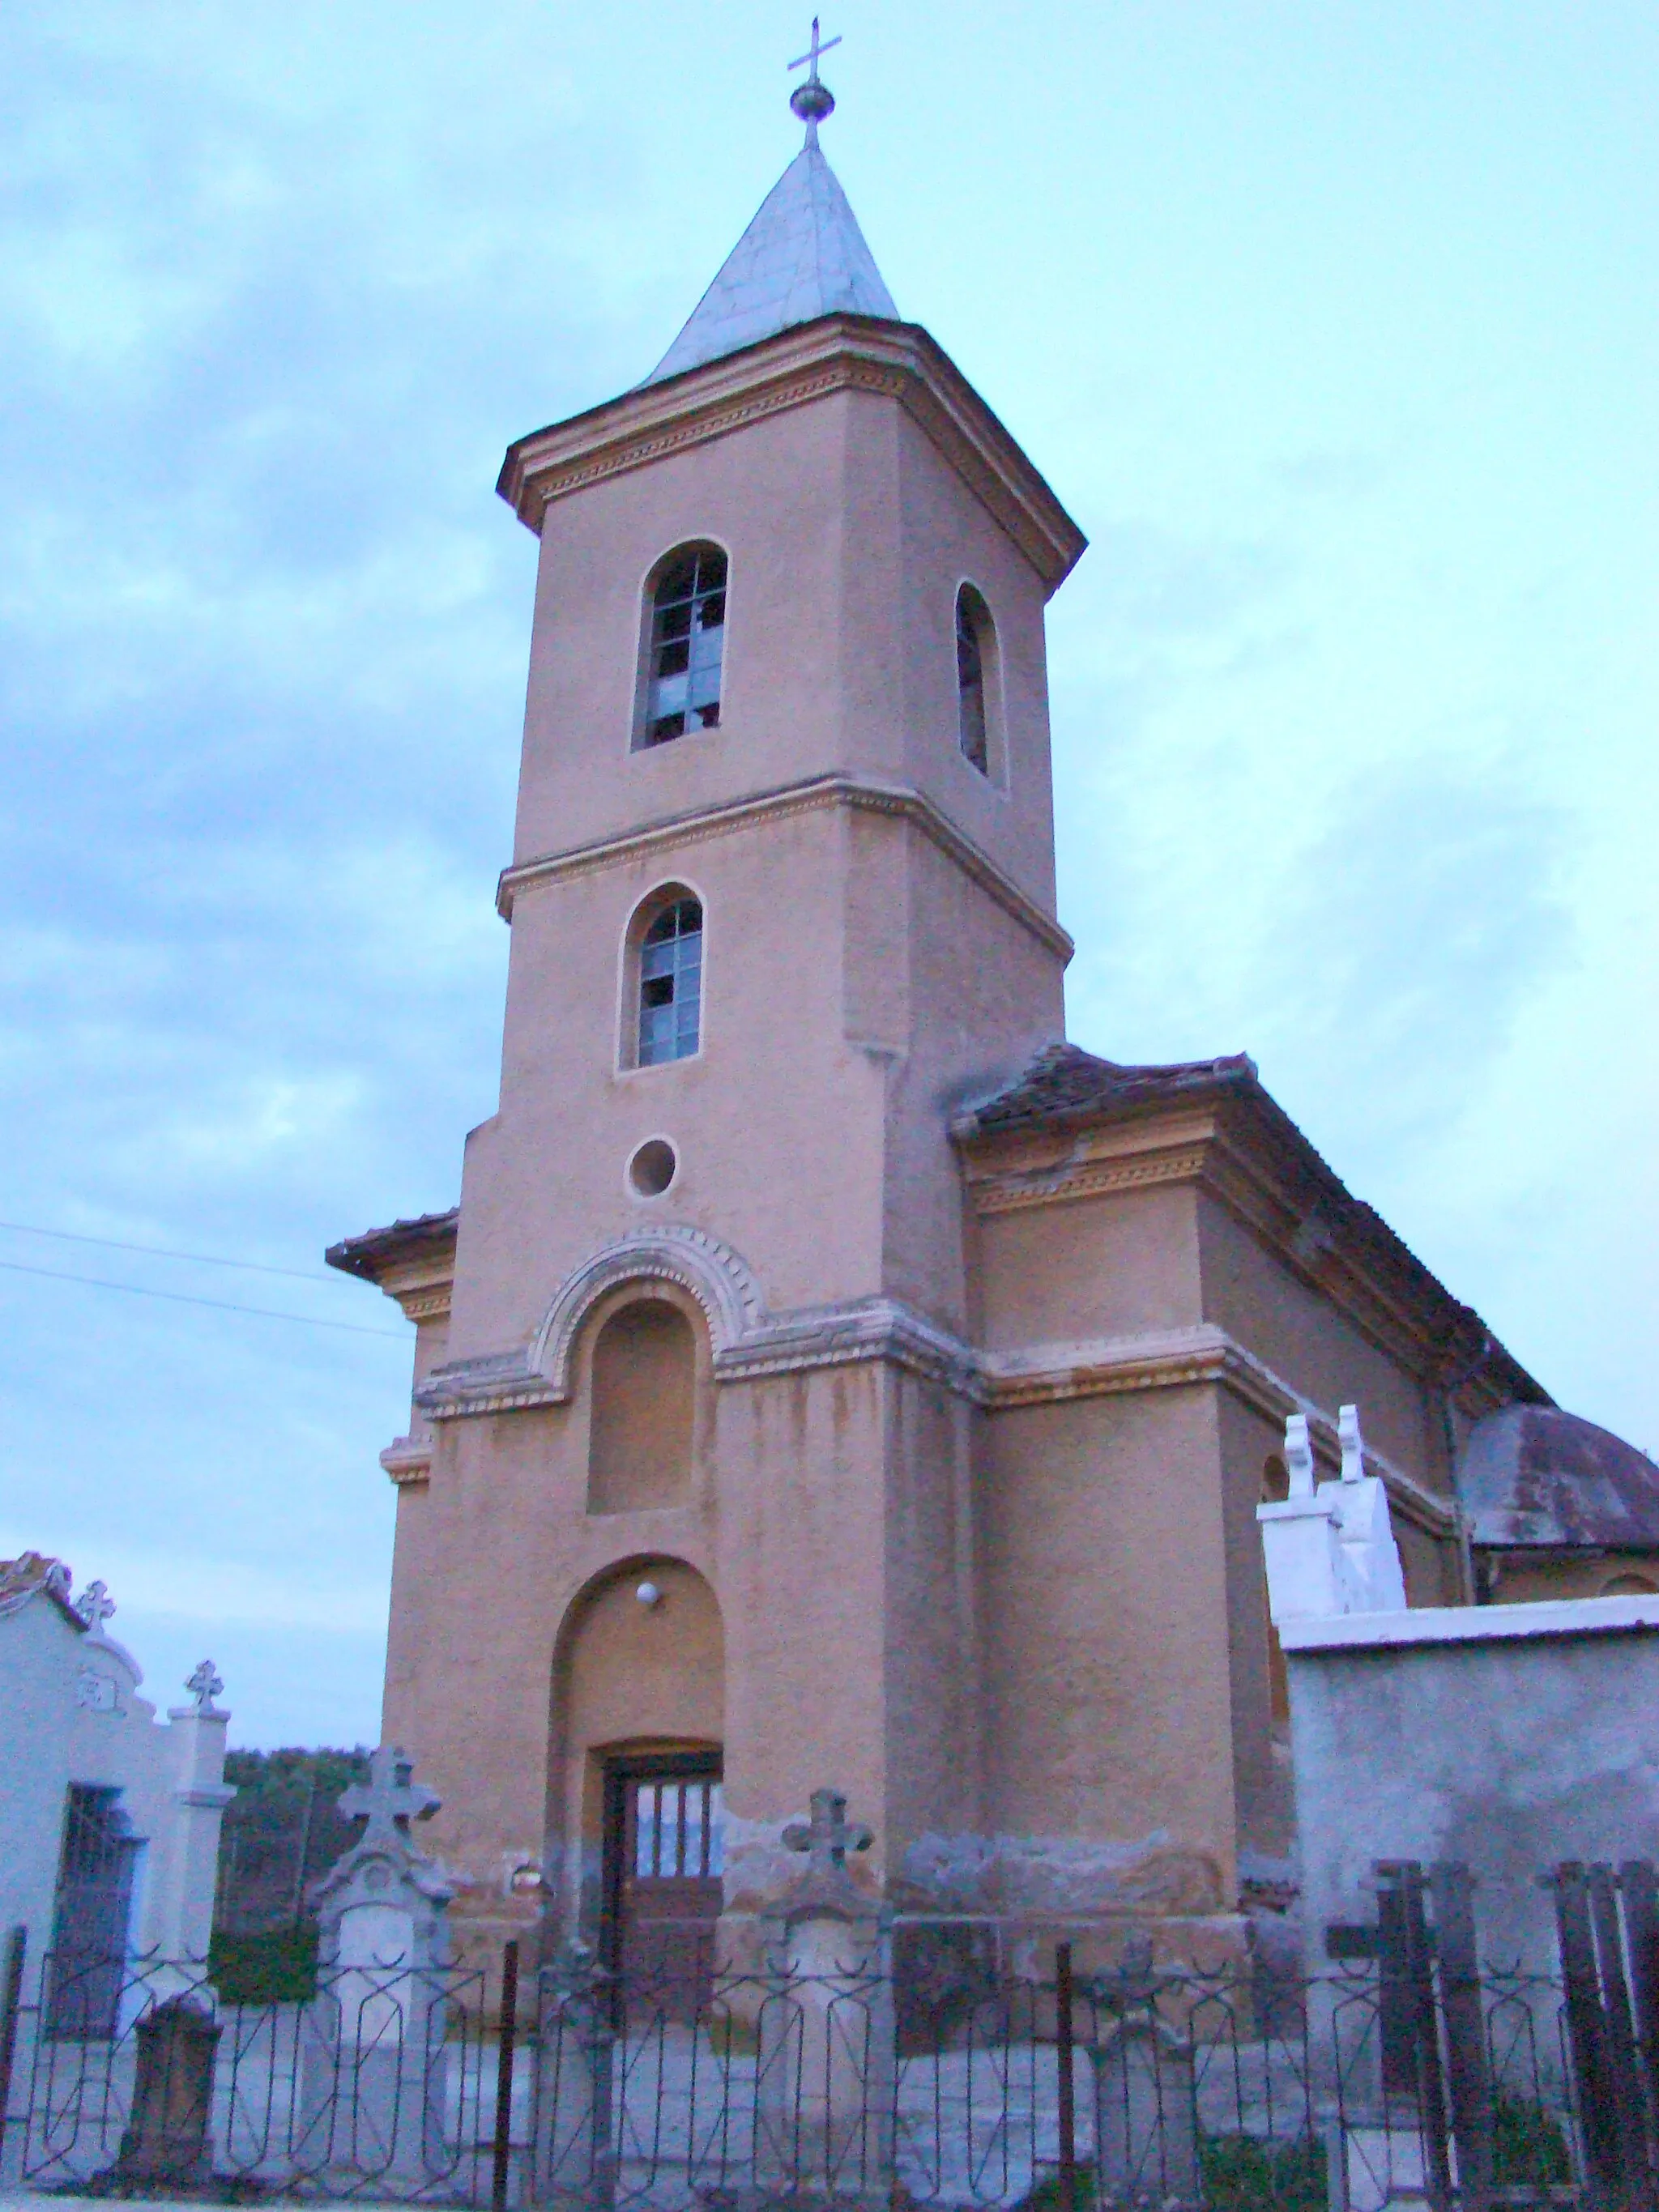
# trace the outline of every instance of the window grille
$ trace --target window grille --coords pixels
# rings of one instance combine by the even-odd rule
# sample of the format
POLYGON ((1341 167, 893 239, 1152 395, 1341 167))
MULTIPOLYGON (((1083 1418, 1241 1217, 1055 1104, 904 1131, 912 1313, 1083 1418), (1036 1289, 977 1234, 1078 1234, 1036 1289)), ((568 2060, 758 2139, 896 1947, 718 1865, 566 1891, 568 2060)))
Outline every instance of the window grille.
POLYGON ((712 1778, 693 1778, 682 1781, 639 1781, 629 1784, 628 1861, 635 1880, 713 1879, 723 1875, 723 1795, 720 1782, 712 1778))
POLYGON ((713 546, 698 546, 676 555, 660 577, 653 592, 643 744, 648 747, 668 742, 692 731, 719 726, 727 566, 725 554, 713 546))
POLYGON ((681 898, 665 908, 647 930, 641 949, 638 1060, 641 1066, 659 1064, 693 1055, 699 1048, 702 924, 702 909, 696 899, 681 898))
POLYGON ((959 745, 964 757, 982 775, 989 773, 985 671, 986 649, 990 636, 990 617, 981 599, 965 584, 958 592, 956 611, 956 641, 959 714, 959 745))
POLYGON ((44 2033, 50 2039, 106 2039, 115 2034, 128 1940, 135 1863, 141 1840, 133 1837, 116 1787, 70 1784, 56 1894, 51 1964, 45 2000, 44 2033))

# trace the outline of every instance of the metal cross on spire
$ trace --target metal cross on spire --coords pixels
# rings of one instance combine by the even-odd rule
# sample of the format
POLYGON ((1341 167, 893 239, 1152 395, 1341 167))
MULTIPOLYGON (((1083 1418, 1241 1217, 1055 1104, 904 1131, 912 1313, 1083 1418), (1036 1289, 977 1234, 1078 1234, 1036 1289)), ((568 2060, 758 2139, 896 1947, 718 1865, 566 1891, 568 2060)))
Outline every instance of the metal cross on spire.
POLYGON ((791 93, 790 104, 793 112, 805 123, 807 145, 816 145, 817 124, 834 112, 836 104, 833 94, 821 82, 818 72, 819 57, 842 42, 840 34, 827 40, 820 40, 818 17, 813 17, 809 52, 787 65, 791 71, 806 65, 809 76, 791 93))

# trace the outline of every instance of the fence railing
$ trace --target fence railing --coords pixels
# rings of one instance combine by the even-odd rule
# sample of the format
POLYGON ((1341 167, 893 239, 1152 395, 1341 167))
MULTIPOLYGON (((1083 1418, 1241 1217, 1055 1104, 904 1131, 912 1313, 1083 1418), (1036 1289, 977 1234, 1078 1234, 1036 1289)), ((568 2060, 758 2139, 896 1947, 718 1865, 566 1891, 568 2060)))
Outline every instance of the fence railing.
POLYGON ((1382 1869, 1378 1941, 1318 1976, 1155 1970, 1149 1945, 1126 1944, 1110 1973, 1081 1974, 1062 1941, 1042 1975, 1018 1976, 937 1936, 896 1946, 896 1972, 855 1961, 810 1973, 718 1972, 710 1946, 669 1946, 673 1971, 612 1978, 574 1949, 518 1986, 516 1946, 495 1973, 368 1965, 329 1967, 302 2001, 219 2003, 202 1963, 51 1954, 7 1977, 0 2026, 0 2184, 122 2194, 176 2189, 646 2212, 781 2206, 1211 2208, 1211 2212, 1374 2212, 1405 2203, 1451 2212, 1582 2203, 1588 2212, 1650 2212, 1659 2197, 1659 1894, 1643 1869, 1565 1868, 1553 1876, 1565 1973, 1555 1979, 1478 1966, 1465 1878, 1457 1869, 1382 1869))

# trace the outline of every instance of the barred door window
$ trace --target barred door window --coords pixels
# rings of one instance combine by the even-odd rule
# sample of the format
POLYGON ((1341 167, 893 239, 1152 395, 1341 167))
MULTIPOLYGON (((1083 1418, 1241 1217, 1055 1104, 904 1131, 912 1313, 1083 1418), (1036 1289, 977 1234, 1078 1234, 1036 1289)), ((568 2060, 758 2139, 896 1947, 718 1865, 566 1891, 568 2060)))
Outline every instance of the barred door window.
POLYGON ((131 1832, 116 1788, 72 1784, 69 1788, 56 1895, 52 1953, 46 1993, 45 2033, 52 2039, 103 2039, 114 2036, 125 1965, 136 1858, 142 1844, 131 1832))
POLYGON ((687 548, 672 556, 656 583, 653 597, 645 709, 641 742, 647 748, 671 741, 690 732, 720 726, 727 566, 725 553, 710 544, 687 548))
POLYGON ((640 954, 638 1062, 642 1066, 692 1056, 699 1048, 703 921, 701 902, 690 897, 676 900, 659 915, 646 931, 640 954))
POLYGON ((723 1802, 721 1785, 717 1777, 676 1781, 639 1780, 629 1784, 629 1811, 633 1878, 636 1881, 688 1881, 718 1877, 723 1874, 723 1802))

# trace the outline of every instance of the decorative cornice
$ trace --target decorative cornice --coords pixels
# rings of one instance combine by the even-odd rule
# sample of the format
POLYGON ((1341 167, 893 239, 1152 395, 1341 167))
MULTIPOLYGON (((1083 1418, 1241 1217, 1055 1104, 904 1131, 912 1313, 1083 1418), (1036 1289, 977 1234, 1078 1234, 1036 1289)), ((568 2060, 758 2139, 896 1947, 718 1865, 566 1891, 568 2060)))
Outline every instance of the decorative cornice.
POLYGON ((496 488, 529 528, 540 532, 550 503, 593 484, 742 428, 763 418, 844 392, 865 393, 900 404, 1018 545, 1051 594, 1079 557, 1087 542, 1018 444, 935 342, 920 326, 835 314, 797 327, 657 385, 639 387, 613 401, 517 441, 507 453, 496 488))
POLYGON ((1203 1170, 1205 1153, 1202 1147, 1152 1152, 1135 1158, 1095 1158, 1068 1161, 1060 1169, 1042 1169, 1009 1176, 988 1177, 973 1183, 972 1201, 975 1213, 983 1216, 1085 1199, 1121 1190, 1195 1179, 1203 1170))
POLYGON ((527 1346, 508 1352, 451 1362, 434 1369, 412 1394, 415 1407, 434 1421, 527 1410, 562 1404, 569 1392, 556 1389, 547 1376, 531 1366, 527 1346))
MULTIPOLYGON (((572 1395, 574 1346, 582 1322, 598 1300, 627 1282, 672 1280, 696 1298, 708 1322, 714 1378, 724 1386, 826 1367, 881 1363, 935 1383, 990 1414, 1082 1398, 1172 1388, 1219 1386, 1277 1426, 1291 1413, 1304 1413, 1333 1471, 1341 1462, 1334 1417, 1301 1395, 1219 1327, 1206 1322, 1181 1329, 991 1351, 973 1346, 896 1299, 878 1297, 769 1315, 752 1273, 738 1255, 703 1231, 672 1227, 641 1232, 607 1247, 566 1279, 531 1346, 435 1369, 416 1394, 416 1404, 434 1421, 563 1405, 572 1395)), ((1441 1534, 1455 1528, 1455 1508, 1372 1450, 1367 1459, 1410 1516, 1441 1534)), ((430 1465, 430 1447, 419 1473, 416 1440, 402 1439, 381 1460, 394 1480, 422 1480, 430 1465)))
POLYGON ((973 1209, 981 1218, 1158 1185, 1188 1182, 1200 1187, 1297 1276, 1408 1373, 1432 1382, 1440 1356, 1438 1345, 1407 1283, 1368 1264, 1365 1250, 1349 1243, 1340 1217, 1328 1221, 1316 1206, 1310 1211, 1277 1171, 1277 1155, 1252 1142, 1253 1126, 1231 1103, 1220 1099, 1207 1103, 1157 1106, 1056 1130, 1029 1127, 957 1138, 964 1182, 973 1209))
POLYGON ((416 1323, 448 1318, 452 1310, 453 1273, 441 1283, 406 1291, 388 1286, 387 1294, 396 1298, 406 1317, 416 1323))
POLYGON ((380 1464, 393 1484, 401 1486, 429 1480, 434 1455, 432 1438, 412 1436, 399 1437, 380 1454, 380 1464))
POLYGON ((911 787, 893 785, 843 771, 802 780, 731 802, 662 817, 631 831, 511 866, 500 874, 496 903, 502 918, 511 921, 516 894, 525 889, 635 862, 642 856, 727 836, 756 825, 828 808, 844 807, 904 820, 918 829, 1013 919, 1065 962, 1075 950, 1069 934, 928 798, 911 787))
POLYGON ((844 1304, 799 1310, 763 1323, 715 1355, 714 1371, 720 1381, 741 1381, 819 1367, 881 1361, 937 1382, 977 1403, 986 1397, 977 1356, 969 1346, 894 1299, 874 1297, 844 1304))

